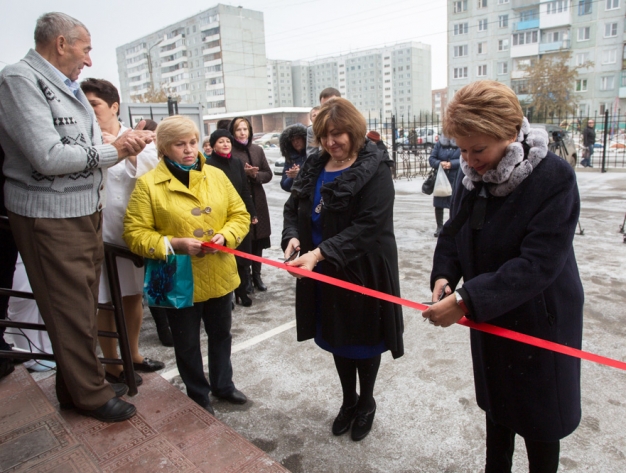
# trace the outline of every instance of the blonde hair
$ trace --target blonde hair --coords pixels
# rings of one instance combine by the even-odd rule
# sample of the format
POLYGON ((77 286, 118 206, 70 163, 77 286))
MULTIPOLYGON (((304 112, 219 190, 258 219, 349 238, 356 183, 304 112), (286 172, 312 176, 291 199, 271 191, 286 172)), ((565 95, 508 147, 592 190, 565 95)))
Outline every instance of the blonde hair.
POLYGON ((365 119, 363 116, 349 100, 342 98, 334 98, 321 106, 318 114, 313 125, 313 130, 317 143, 321 143, 321 139, 326 137, 332 127, 340 133, 347 133, 350 139, 350 155, 358 152, 364 144, 367 127, 365 119))
POLYGON ((235 120, 233 124, 231 133, 234 135, 235 132, 240 123, 244 122, 246 125, 248 137, 247 137, 250 141, 251 137, 251 126, 247 119, 243 118, 240 118, 235 120))
POLYGON ((194 121, 187 117, 179 115, 175 115, 163 119, 158 125, 156 131, 156 142, 159 158, 162 158, 167 155, 172 145, 180 139, 192 135, 194 135, 198 141, 200 136, 197 126, 194 121))
POLYGON ((524 116, 520 103, 513 90, 500 82, 489 80, 483 80, 469 84, 458 91, 448 105, 443 119, 443 132, 446 136, 454 138, 476 134, 485 134, 503 140, 515 137, 519 134, 524 116))

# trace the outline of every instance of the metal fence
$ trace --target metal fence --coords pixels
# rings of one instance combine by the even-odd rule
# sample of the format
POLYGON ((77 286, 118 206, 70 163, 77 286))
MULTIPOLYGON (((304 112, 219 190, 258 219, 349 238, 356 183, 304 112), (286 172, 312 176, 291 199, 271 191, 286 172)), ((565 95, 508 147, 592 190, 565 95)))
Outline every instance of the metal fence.
MULTIPOLYGON (((626 168, 626 115, 620 115, 618 110, 613 116, 607 111, 602 115, 587 116, 561 115, 548 117, 528 116, 531 125, 542 123, 548 131, 551 142, 561 139, 566 145, 567 152, 576 168, 580 168, 584 150, 582 133, 590 119, 595 121, 596 141, 592 162, 593 166, 599 168, 604 172, 613 168, 626 168)), ((410 117, 391 115, 387 117, 368 117, 368 130, 376 130, 386 144, 395 163, 395 177, 413 178, 426 175, 430 170, 428 159, 433 147, 442 131, 442 122, 428 113, 410 117)), ((557 154, 565 154, 559 152, 563 148, 553 143, 551 149, 557 148, 557 154)))

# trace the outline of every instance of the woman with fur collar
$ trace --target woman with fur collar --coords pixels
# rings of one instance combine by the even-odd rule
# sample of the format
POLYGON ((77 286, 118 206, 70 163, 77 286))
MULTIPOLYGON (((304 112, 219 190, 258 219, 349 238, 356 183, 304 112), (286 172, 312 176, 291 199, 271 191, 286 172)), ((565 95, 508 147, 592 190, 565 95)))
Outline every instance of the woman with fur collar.
POLYGON ((282 155, 285 159, 284 167, 280 185, 283 190, 290 192, 294 180, 307 157, 306 152, 307 128, 299 124, 287 127, 281 134, 279 140, 280 150, 282 155))
MULTIPOLYGON (((548 136, 544 129, 530 128, 515 94, 508 86, 494 81, 478 81, 462 88, 449 104, 444 119, 444 133, 455 139, 461 151, 463 179, 458 179, 453 195, 450 215, 437 242, 431 276, 432 299, 435 303, 422 314, 436 326, 447 327, 457 322, 464 316, 478 323, 484 322, 579 349, 582 343, 583 290, 573 249, 573 239, 579 215, 580 202, 575 173, 567 162, 547 150, 548 136)), ((581 420, 580 360, 539 348, 473 330, 470 335, 477 403, 486 413, 486 472, 511 472, 515 434, 524 438, 531 472, 556 472, 559 464, 560 440, 573 432, 581 420)))

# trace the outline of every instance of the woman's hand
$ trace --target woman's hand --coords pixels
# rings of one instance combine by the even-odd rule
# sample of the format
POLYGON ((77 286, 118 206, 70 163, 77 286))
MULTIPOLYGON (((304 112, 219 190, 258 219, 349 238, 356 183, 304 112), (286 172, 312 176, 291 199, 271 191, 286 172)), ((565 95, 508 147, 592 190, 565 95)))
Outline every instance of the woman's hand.
POLYGON ((451 169, 452 166, 450 162, 448 161, 443 161, 441 162, 442 168, 446 170, 451 169))
MULTIPOLYGON (((214 235, 210 242, 217 245, 224 246, 225 244, 225 239, 223 235, 218 233, 214 235)), ((221 250, 212 248, 202 247, 203 251, 208 254, 212 254, 216 253, 221 250)))
POLYGON ((299 250, 300 246, 300 241, 296 238, 291 238, 286 249, 284 253, 284 257, 286 261, 292 253, 298 248, 299 250))
POLYGON ((247 176, 253 179, 255 179, 258 173, 259 169, 259 168, 255 166, 251 166, 250 164, 246 163, 244 165, 244 170, 247 176))
POLYGON ((292 179, 296 177, 300 169, 300 167, 296 164, 286 171, 287 178, 292 178, 292 179))
POLYGON ((440 301, 444 297, 452 293, 448 280, 443 278, 439 279, 435 282, 431 299, 432 302, 436 302, 440 301), (445 293, 442 298, 442 293, 445 289, 445 293))
POLYGON ((447 327, 456 323, 464 316, 463 310, 457 305, 455 295, 449 295, 439 302, 435 303, 422 313, 423 318, 430 320, 430 323, 436 326, 447 327))
MULTIPOLYGON (((313 270, 317 264, 323 257, 321 259, 317 256, 320 250, 316 249, 317 250, 307 252, 294 260, 289 262, 284 263, 288 266, 296 267, 310 271, 314 271, 313 270)), ((298 278, 304 277, 293 273, 292 273, 289 274, 298 278)))
POLYGON ((205 253, 204 249, 202 246, 202 242, 193 238, 172 238, 171 243, 172 247, 178 252, 194 256, 205 253))
POLYGON ((255 217, 252 217, 251 222, 252 225, 256 225, 258 223, 258 219, 255 215, 255 217))

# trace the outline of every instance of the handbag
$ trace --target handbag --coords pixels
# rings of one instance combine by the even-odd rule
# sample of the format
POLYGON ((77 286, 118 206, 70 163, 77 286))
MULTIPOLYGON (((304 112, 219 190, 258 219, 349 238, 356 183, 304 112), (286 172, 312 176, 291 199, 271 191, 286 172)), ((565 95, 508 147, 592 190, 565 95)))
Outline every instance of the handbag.
POLYGON ((422 185, 422 193, 430 196, 433 192, 437 175, 437 168, 431 168, 431 170, 424 181, 422 185))
POLYGON ((452 188, 445 172, 443 169, 442 165, 440 162, 435 183, 433 194, 434 197, 447 197, 452 195, 452 188))
POLYGON ((145 258, 144 297, 147 305, 153 307, 175 308, 179 309, 193 306, 194 286, 191 257, 186 254, 176 255, 167 237, 163 237, 166 250, 166 260, 145 258))

